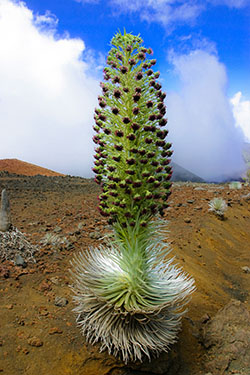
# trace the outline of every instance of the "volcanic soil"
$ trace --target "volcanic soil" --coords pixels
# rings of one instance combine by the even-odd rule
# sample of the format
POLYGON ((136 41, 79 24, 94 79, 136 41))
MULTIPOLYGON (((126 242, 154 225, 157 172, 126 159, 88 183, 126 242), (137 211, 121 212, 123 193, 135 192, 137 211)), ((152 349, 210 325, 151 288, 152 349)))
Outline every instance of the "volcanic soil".
POLYGON ((73 254, 103 243, 103 237, 110 229, 105 219, 100 216, 97 209, 99 188, 93 181, 76 177, 19 176, 5 172, 0 175, 0 191, 4 188, 8 190, 11 206, 12 224, 22 232, 30 243, 38 247, 34 257, 36 261, 17 266, 13 260, 0 262, 0 373, 7 375, 126 375, 146 375, 155 374, 178 375, 198 375, 249 374, 249 368, 246 339, 250 336, 246 328, 249 323, 249 292, 250 202, 250 186, 244 186, 238 190, 229 188, 228 183, 223 185, 188 183, 174 183, 169 201, 170 205, 166 212, 164 219, 169 232, 167 241, 172 249, 170 256, 175 256, 174 262, 195 279, 196 289, 188 305, 188 310, 182 321, 182 329, 177 343, 171 347, 170 352, 148 362, 146 358, 143 364, 124 364, 106 352, 99 353, 98 346, 87 345, 75 321, 69 272, 70 264, 73 254), (222 197, 229 205, 223 220, 208 210, 208 202, 215 197, 222 197), (49 243, 48 234, 56 235, 53 243, 49 243), (227 318, 231 310, 231 318, 227 318), (216 332, 212 332, 214 326, 216 332))

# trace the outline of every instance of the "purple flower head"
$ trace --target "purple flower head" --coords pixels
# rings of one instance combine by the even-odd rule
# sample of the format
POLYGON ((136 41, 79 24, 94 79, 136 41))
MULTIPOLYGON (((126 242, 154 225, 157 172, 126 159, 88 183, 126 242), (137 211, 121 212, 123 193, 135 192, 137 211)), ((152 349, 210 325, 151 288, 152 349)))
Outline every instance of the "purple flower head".
POLYGON ((129 165, 134 165, 136 162, 137 161, 133 158, 128 158, 130 159, 126 159, 126 163, 129 165))
POLYGON ((158 138, 163 139, 165 138, 165 133, 162 131, 157 131, 156 135, 157 135, 158 138))
POLYGON ((146 63, 145 62, 142 66, 143 69, 148 69, 148 64, 146 63))
POLYGON ((166 97, 166 93, 164 92, 162 93, 161 94, 160 99, 163 101, 166 97))
POLYGON ((162 86, 161 85, 161 84, 157 82, 157 84, 156 82, 154 86, 156 90, 160 90, 162 86))
POLYGON ((125 207, 126 209, 126 204, 125 203, 121 203, 119 204, 120 208, 124 209, 125 207))
POLYGON ((140 100, 141 96, 139 93, 137 93, 133 95, 133 98, 134 102, 138 102, 140 100))
POLYGON ((147 108, 152 108, 153 106, 153 102, 151 100, 146 103, 147 108))
POLYGON ((122 61, 123 57, 120 53, 116 53, 116 58, 122 61))
POLYGON ((150 176, 150 172, 149 171, 145 171, 141 174, 143 175, 141 176, 145 178, 150 176))
POLYGON ((155 79, 158 79, 160 75, 160 72, 156 72, 154 75, 155 79))
POLYGON ((125 181, 127 184, 132 184, 133 182, 130 178, 126 178, 125 181))
POLYGON ((130 45, 129 44, 126 48, 127 53, 128 52, 131 52, 132 50, 132 46, 130 45))
POLYGON ((117 115, 119 113, 119 109, 116 107, 112 107, 111 110, 113 114, 117 115))
POLYGON ((122 151, 123 150, 123 146, 120 144, 115 144, 114 147, 117 151, 122 151))
POLYGON ((156 173, 158 173, 162 172, 163 168, 164 167, 159 166, 156 170, 156 173))
POLYGON ((171 157, 174 151, 173 150, 169 150, 168 152, 167 150, 167 156, 170 157, 171 157))
POLYGON ((98 134, 100 130, 100 127, 96 126, 93 126, 93 130, 95 130, 98 134))
POLYGON ((124 124, 127 124, 131 122, 131 121, 128 117, 124 117, 122 121, 123 121, 124 124))
POLYGON ((111 67, 113 68, 117 68, 117 64, 114 62, 112 62, 111 67))
POLYGON ((115 133, 116 137, 119 137, 120 138, 124 136, 124 134, 122 130, 116 130, 115 133))
POLYGON ((127 139, 131 140, 129 141, 133 141, 137 138, 136 137, 134 134, 130 133, 127 137, 127 139))
POLYGON ((104 122, 108 119, 107 118, 104 114, 100 113, 98 116, 99 119, 104 122))
POLYGON ((119 89, 115 89, 113 93, 115 98, 119 99, 121 96, 121 91, 119 89))
POLYGON ((148 48, 147 51, 148 54, 153 55, 153 51, 152 48, 148 48))
POLYGON ((166 111, 166 108, 164 106, 160 111, 161 114, 164 115, 165 115, 166 111))
POLYGON ((116 168, 112 166, 109 166, 107 169, 111 172, 113 172, 116 168))
MULTIPOLYGON (((99 115, 101 112, 102 111, 98 108, 94 108, 96 109, 94 110, 97 115, 99 115)), ((95 118, 95 117, 94 116, 94 118, 95 118)))
POLYGON ((112 81, 115 85, 115 83, 120 83, 120 78, 117 76, 115 76, 112 81))
POLYGON ((133 186, 136 187, 140 187, 142 184, 143 183, 139 180, 137 180, 133 182, 133 186))
POLYGON ((148 160, 146 159, 142 159, 141 158, 140 163, 144 165, 148 163, 148 160))
POLYGON ((138 150, 138 151, 141 156, 144 156, 146 154, 146 150, 145 149, 142 149, 138 150))
MULTIPOLYGON (((138 131, 136 130, 140 129, 140 125, 136 123, 132 123, 131 127, 134 131, 138 131)), ((137 111, 136 115, 138 113, 137 111)))
POLYGON ((137 81, 141 80, 143 76, 142 72, 138 72, 135 76, 135 78, 137 81))
POLYGON ((155 178, 153 176, 149 176, 148 180, 147 178, 147 183, 154 183, 155 182, 155 178))
POLYGON ((167 119, 164 118, 159 121, 159 125, 162 127, 166 125, 167 123, 167 119))
POLYGON ((118 156, 113 156, 112 159, 117 162, 119 162, 121 160, 121 156, 119 155, 120 156, 116 155, 118 156))
POLYGON ((143 47, 142 46, 141 51, 142 53, 146 53, 147 52, 147 48, 143 47))
POLYGON ((155 114, 151 114, 148 119, 150 120, 148 121, 155 121, 156 119, 156 115, 155 114))
POLYGON ((154 87, 156 86, 156 81, 154 80, 150 80, 149 85, 149 86, 154 87))
POLYGON ((128 169, 124 171, 129 175, 134 175, 135 173, 135 171, 131 169, 128 169))
POLYGON ((113 176, 113 181, 116 183, 120 182, 120 178, 115 176, 114 178, 113 176))
POLYGON ((147 226, 147 222, 145 221, 141 221, 140 226, 142 227, 146 227, 147 226))
POLYGON ((160 102, 157 104, 157 108, 160 110, 164 107, 164 103, 160 102))
POLYGON ((161 120, 163 117, 163 115, 159 113, 158 113, 156 117, 157 120, 161 120))
POLYGON ((134 154, 137 154, 138 153, 138 149, 137 148, 134 148, 130 149, 130 152, 134 154))
POLYGON ((132 221, 128 224, 132 227, 135 227, 135 221, 132 221))
POLYGON ((161 185, 160 181, 155 181, 154 183, 154 187, 157 188, 160 186, 161 186, 161 185))
POLYGON ((155 152, 150 152, 146 155, 150 158, 153 158, 155 156, 155 152))
POLYGON ((119 183, 119 187, 122 188, 126 188, 126 183, 123 181, 119 183))
POLYGON ((105 101, 100 101, 99 104, 101 108, 105 108, 107 104, 106 103, 105 101))
POLYGON ((132 111, 134 115, 137 115, 138 114, 140 110, 139 107, 137 107, 133 108, 133 111, 132 111))
POLYGON ((141 87, 136 87, 135 90, 135 92, 140 94, 142 91, 141 87))
POLYGON ((151 126, 147 125, 145 125, 143 129, 145 130, 143 131, 151 131, 151 126))
POLYGON ((170 164, 170 161, 172 160, 168 159, 164 159, 163 161, 162 159, 161 165, 165 166, 170 164))
POLYGON ((128 68, 126 66, 122 66, 121 65, 120 70, 122 74, 126 74, 128 72, 128 68))
POLYGON ((129 60, 129 65, 132 66, 136 65, 136 62, 134 58, 129 60))
POLYGON ((138 54, 138 58, 141 60, 145 60, 146 56, 145 53, 141 52, 138 54))
POLYGON ((164 149, 164 150, 168 150, 172 147, 172 143, 166 143, 164 149))
POLYGON ((110 75, 108 74, 107 73, 104 77, 104 79, 108 81, 110 79, 110 75))
POLYGON ((165 181, 167 181, 171 179, 172 175, 172 173, 169 173, 171 174, 167 174, 169 175, 165 177, 165 181))
POLYGON ((150 144, 151 144, 153 140, 151 139, 153 138, 145 138, 145 143, 150 144))
POLYGON ((155 160, 154 159, 151 163, 152 166, 156 166, 155 167, 159 165, 159 162, 155 160))
POLYGON ((102 82, 101 87, 104 94, 108 92, 108 89, 102 82))
POLYGON ((151 65, 152 66, 156 64, 156 59, 153 59, 150 61, 151 65))
POLYGON ((149 76, 153 74, 153 70, 151 69, 150 69, 145 73, 149 76))
POLYGON ((129 88, 125 87, 124 86, 123 90, 126 94, 127 93, 129 92, 129 88))
POLYGON ((99 141, 99 145, 103 147, 107 146, 105 145, 107 144, 103 141, 99 141))
POLYGON ((156 143, 157 146, 160 147, 164 147, 165 143, 165 141, 161 140, 157 140, 156 143))
POLYGON ((139 194, 135 194, 133 198, 135 200, 133 201, 137 201, 136 202, 141 200, 142 198, 139 194))
POLYGON ((154 195, 153 193, 153 198, 155 199, 159 199, 160 198, 160 194, 159 193, 155 193, 154 195))

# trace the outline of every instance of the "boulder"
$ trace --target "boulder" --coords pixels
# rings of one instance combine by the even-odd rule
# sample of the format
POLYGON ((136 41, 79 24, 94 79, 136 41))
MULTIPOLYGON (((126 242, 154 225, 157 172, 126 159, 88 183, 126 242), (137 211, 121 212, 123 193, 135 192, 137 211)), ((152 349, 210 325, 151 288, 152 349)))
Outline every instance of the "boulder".
POLYGON ((1 200, 0 219, 0 231, 4 232, 8 231, 11 227, 11 220, 10 209, 10 205, 6 189, 5 188, 2 192, 1 196, 1 200))

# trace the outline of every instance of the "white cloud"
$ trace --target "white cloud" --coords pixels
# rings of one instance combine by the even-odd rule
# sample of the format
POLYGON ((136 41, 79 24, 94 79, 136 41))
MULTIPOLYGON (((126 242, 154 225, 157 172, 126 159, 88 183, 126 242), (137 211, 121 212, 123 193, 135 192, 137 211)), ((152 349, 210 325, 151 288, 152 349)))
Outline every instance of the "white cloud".
POLYGON ((168 98, 169 136, 173 143, 174 155, 173 160, 179 164, 207 180, 214 180, 218 181, 224 178, 231 178, 239 177, 245 166, 242 157, 242 146, 244 139, 241 129, 235 126, 235 122, 229 101, 226 95, 226 89, 227 78, 224 65, 219 62, 217 57, 214 55, 202 50, 197 50, 185 55, 172 55, 172 62, 179 77, 181 84, 181 89, 179 93, 170 93, 168 98))
MULTIPOLYGON (((180 23, 193 24, 201 13, 206 10, 208 4, 215 6, 221 5, 230 7, 231 8, 240 8, 249 5, 249 0, 195 0, 197 1, 189 0, 113 0, 109 0, 109 4, 115 9, 123 13, 133 12, 137 12, 142 20, 145 20, 149 22, 157 22, 168 28, 169 32, 176 27, 176 24, 180 23)), ((87 0, 76 0, 76 1, 85 3, 87 0)), ((98 0, 94 1, 98 3, 98 0)))
POLYGON ((240 127, 243 131, 245 136, 246 141, 250 143, 250 100, 244 100, 241 92, 237 92, 231 100, 231 103, 233 107, 233 113, 236 121, 236 125, 240 127))
POLYGON ((89 70, 95 67, 87 61, 83 61, 82 54, 86 52, 84 42, 79 39, 61 38, 55 35, 57 19, 49 13, 36 17, 22 2, 16 3, 9 0, 0 0, 0 7, 0 122, 0 158, 17 158, 65 173, 80 174, 89 176, 91 172, 93 149, 91 138, 92 134, 92 117, 99 87, 98 81, 90 75, 89 70))
POLYGON ((224 5, 229 7, 232 8, 241 8, 246 6, 249 5, 249 0, 208 0, 208 2, 209 2, 216 6, 220 5, 224 5))

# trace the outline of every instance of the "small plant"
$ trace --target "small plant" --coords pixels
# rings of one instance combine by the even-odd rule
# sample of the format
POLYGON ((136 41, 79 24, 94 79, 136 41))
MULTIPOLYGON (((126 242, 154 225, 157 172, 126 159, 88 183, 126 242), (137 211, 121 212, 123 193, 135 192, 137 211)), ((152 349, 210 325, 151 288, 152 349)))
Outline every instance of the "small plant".
POLYGON ((73 282, 72 288, 76 305, 77 320, 84 336, 92 344, 99 342, 101 351, 106 349, 111 353, 119 356, 126 362, 130 360, 142 360, 144 355, 149 356, 169 349, 169 345, 175 342, 180 328, 180 320, 188 297, 194 289, 194 281, 169 261, 165 260, 170 250, 165 242, 164 222, 158 217, 164 215, 164 210, 168 207, 167 200, 170 194, 172 172, 170 167, 171 145, 165 139, 167 135, 164 99, 166 95, 161 89, 161 85, 157 80, 160 72, 154 73, 152 69, 157 60, 147 58, 147 54, 151 55, 153 50, 142 46, 143 41, 139 36, 117 33, 111 42, 112 46, 107 60, 108 66, 104 70, 104 80, 101 84, 103 95, 99 97, 99 107, 95 111, 95 135, 93 139, 97 146, 95 156, 95 166, 96 182, 103 188, 99 200, 99 211, 113 227, 113 236, 106 247, 102 246, 82 252, 74 257, 71 271, 73 282))
POLYGON ((221 198, 213 198, 209 203, 209 211, 211 211, 215 213, 217 215, 222 218, 224 217, 224 214, 228 206, 227 205, 225 201, 221 198))
POLYGON ((247 185, 250 184, 250 170, 249 168, 246 172, 246 174, 244 178, 244 180, 247 185))
POLYGON ((52 233, 46 233, 44 237, 41 239, 40 243, 45 246, 48 245, 52 245, 50 246, 56 247, 62 245, 67 244, 68 241, 66 237, 63 237, 63 238, 56 234, 52 233))
POLYGON ((230 189, 241 189, 242 187, 242 186, 241 182, 237 181, 234 181, 230 183, 229 186, 230 189))

